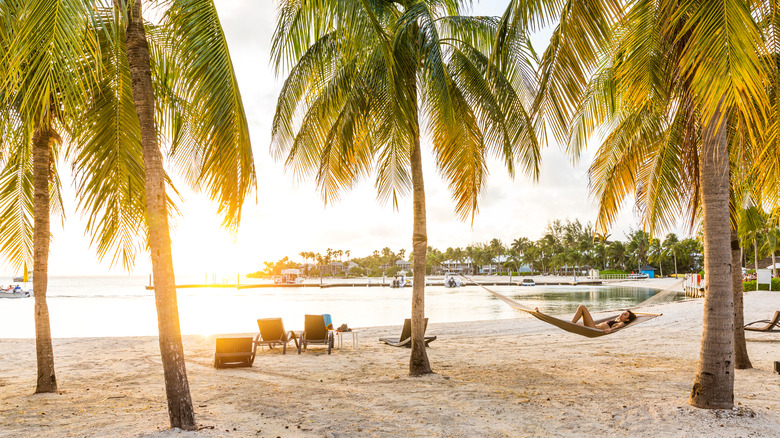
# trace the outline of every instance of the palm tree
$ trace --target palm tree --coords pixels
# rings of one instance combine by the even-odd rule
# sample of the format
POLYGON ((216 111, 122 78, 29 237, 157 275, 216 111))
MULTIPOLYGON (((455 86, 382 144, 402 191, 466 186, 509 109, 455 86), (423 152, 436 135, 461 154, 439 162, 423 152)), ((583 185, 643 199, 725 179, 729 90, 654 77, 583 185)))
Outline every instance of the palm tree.
POLYGON ((667 256, 671 255, 673 259, 674 263, 674 270, 675 276, 676 278, 678 273, 677 264, 677 255, 680 248, 680 243, 675 233, 669 233, 666 237, 663 243, 663 249, 667 256))
POLYGON ((774 226, 766 228, 766 239, 763 247, 764 251, 768 252, 771 256, 772 260, 772 276, 773 278, 777 276, 776 267, 776 253, 780 248, 780 228, 774 226))
POLYGON ((498 264, 499 274, 502 270, 501 269, 502 265, 500 259, 504 251, 504 246, 500 239, 494 237, 489 243, 488 247, 491 253, 491 259, 489 263, 492 264, 494 256, 493 255, 494 253, 498 264))
POLYGON ((591 181, 601 205, 597 232, 616 218, 622 198, 635 189, 648 224, 664 226, 686 207, 681 202, 693 200, 701 205, 705 243, 705 268, 708 277, 702 345, 699 366, 690 399, 692 405, 705 408, 730 408, 733 404, 733 304, 731 273, 717 267, 731 265, 729 210, 729 177, 728 122, 741 117, 744 126, 764 127, 763 113, 769 105, 764 84, 768 83, 760 53, 764 53, 761 35, 747 2, 723 3, 630 2, 625 4, 609 0, 588 3, 587 9, 574 2, 563 2, 555 8, 525 9, 527 3, 513 0, 504 17, 508 28, 520 33, 526 24, 539 22, 536 10, 547 16, 560 14, 561 20, 541 61, 543 76, 538 104, 561 141, 569 131, 568 148, 576 159, 595 128, 608 123, 611 129, 602 146, 604 152, 593 166, 615 171, 592 175, 591 181), (670 171, 682 157, 688 165, 687 173, 670 171), (694 188, 697 196, 669 196, 687 190, 694 188), (586 74, 598 68, 588 87, 586 74), (698 148, 691 147, 698 138, 698 148))
POLYGON ((596 253, 599 257, 602 264, 602 269, 607 269, 607 262, 608 248, 610 243, 608 239, 609 239, 610 235, 609 233, 602 233, 600 234, 594 234, 594 242, 597 242, 595 246, 596 253))
POLYGON ((617 267, 618 265, 621 269, 625 269, 625 264, 626 248, 623 242, 619 241, 614 241, 609 244, 607 251, 608 256, 613 264, 617 267))
POLYGON ((459 10, 468 3, 462 0, 391 2, 377 0, 304 2, 284 0, 281 7, 272 49, 273 62, 279 68, 292 67, 279 97, 271 145, 277 157, 286 156, 286 165, 301 174, 315 176, 325 202, 338 198, 339 193, 376 168, 379 198, 397 205, 399 196, 411 191, 413 200, 413 268, 415 281, 412 302, 412 348, 409 374, 416 375, 432 372, 424 347, 424 283, 427 240, 421 133, 429 132, 438 167, 450 184, 458 214, 464 219, 476 215, 478 196, 485 183, 487 153, 500 157, 513 174, 516 161, 524 172, 537 176, 539 152, 531 122, 524 105, 534 94, 524 87, 535 82, 535 74, 517 59, 527 59, 526 44, 511 45, 504 58, 518 67, 505 74, 492 67, 489 57, 499 20, 483 17, 459 16, 459 10), (302 124, 295 123, 300 110, 302 124))
POLYGON ((760 238, 763 234, 765 221, 764 215, 759 207, 753 205, 740 209, 739 218, 739 227, 740 235, 743 246, 747 244, 752 244, 754 251, 754 266, 757 272, 759 268, 758 262, 759 258, 759 242, 760 238))
POLYGON ((170 152, 173 162, 180 164, 189 183, 204 190, 219 203, 219 212, 225 215, 225 225, 234 229, 238 226, 244 197, 254 184, 254 168, 246 118, 226 42, 212 1, 191 2, 175 1, 167 3, 162 25, 151 33, 169 39, 156 47, 170 58, 156 61, 156 65, 162 68, 165 94, 157 96, 153 82, 150 50, 142 13, 142 1, 113 0, 121 22, 125 24, 124 41, 117 41, 126 55, 132 86, 132 95, 142 145, 146 196, 145 211, 153 271, 159 330, 159 338, 171 426, 187 430, 196 428, 186 372, 179 322, 168 220, 169 209, 165 186, 166 178, 158 134, 165 131, 159 130, 155 116, 156 104, 169 108, 164 114, 174 144, 170 152), (186 111, 181 113, 174 110, 183 106, 186 111))
POLYGON ((641 269, 642 265, 647 263, 647 255, 650 245, 650 238, 649 234, 641 230, 632 230, 627 237, 629 240, 626 246, 626 249, 630 255, 630 260, 632 264, 637 266, 637 271, 641 269))
POLYGON ((660 272, 660 276, 663 277, 663 262, 667 260, 667 255, 659 239, 655 238, 651 238, 648 256, 649 261, 653 262, 658 264, 660 272))
POLYGON ((0 96, 0 141, 3 151, 3 167, 0 173, 0 214, 2 247, 16 268, 27 267, 32 261, 34 281, 37 372, 36 393, 57 392, 57 386, 47 300, 50 233, 50 213, 63 214, 56 163, 62 141, 59 134, 71 126, 83 109, 85 95, 94 84, 88 60, 97 51, 97 39, 89 32, 88 7, 80 3, 71 5, 68 14, 51 14, 52 2, 34 1, 26 2, 0 1, 0 54, 3 58, 0 75, 3 86, 0 96))

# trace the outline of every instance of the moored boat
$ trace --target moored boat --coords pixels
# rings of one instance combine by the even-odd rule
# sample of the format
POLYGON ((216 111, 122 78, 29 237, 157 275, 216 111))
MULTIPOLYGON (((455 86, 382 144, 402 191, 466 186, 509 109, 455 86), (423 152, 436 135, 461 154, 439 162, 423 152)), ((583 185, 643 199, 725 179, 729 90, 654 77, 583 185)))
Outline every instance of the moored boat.
POLYGON ((533 279, 526 278, 522 280, 521 285, 522 286, 535 286, 535 283, 533 279))
POLYGON ((0 288, 0 298, 25 298, 33 296, 33 289, 25 290, 21 289, 18 285, 14 287, 9 285, 7 288, 0 288))
POLYGON ((281 275, 274 277, 274 284, 301 284, 304 280, 299 269, 290 268, 292 269, 286 269, 282 271, 281 275))
POLYGON ((461 287, 462 285, 462 280, 458 277, 453 274, 452 274, 447 273, 443 281, 444 286, 450 288, 461 287))
POLYGON ((397 288, 408 287, 412 286, 412 281, 406 279, 406 271, 401 270, 391 281, 389 286, 392 288, 397 288))

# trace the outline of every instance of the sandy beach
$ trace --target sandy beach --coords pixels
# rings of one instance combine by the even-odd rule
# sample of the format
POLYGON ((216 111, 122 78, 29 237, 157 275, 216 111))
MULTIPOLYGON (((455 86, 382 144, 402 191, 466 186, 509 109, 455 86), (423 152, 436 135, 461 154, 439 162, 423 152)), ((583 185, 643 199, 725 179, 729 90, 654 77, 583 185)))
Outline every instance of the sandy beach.
MULTIPOLYGON (((401 325, 359 328, 360 350, 355 352, 348 337, 344 349, 330 355, 319 345, 302 354, 282 354, 280 349, 259 350, 252 368, 213 369, 214 336, 185 336, 184 343, 189 378, 199 432, 169 430, 158 345, 154 337, 54 339, 55 358, 60 394, 35 395, 35 352, 33 339, 0 339, 0 436, 73 437, 139 436, 268 437, 322 436, 345 437, 379 436, 474 437, 639 435, 654 436, 777 437, 780 432, 780 376, 772 372, 773 361, 780 360, 780 333, 747 333, 747 345, 754 369, 735 371, 735 409, 728 411, 699 410, 686 404, 698 362, 703 299, 649 306, 641 310, 664 314, 659 319, 601 338, 589 339, 566 333, 519 312, 514 319, 460 323, 429 323, 428 334, 439 336, 427 351, 435 374, 418 378, 407 377, 409 350, 378 343, 379 336, 398 336, 401 325)), ((764 319, 780 308, 780 292, 749 292, 745 294, 745 321, 764 319)))

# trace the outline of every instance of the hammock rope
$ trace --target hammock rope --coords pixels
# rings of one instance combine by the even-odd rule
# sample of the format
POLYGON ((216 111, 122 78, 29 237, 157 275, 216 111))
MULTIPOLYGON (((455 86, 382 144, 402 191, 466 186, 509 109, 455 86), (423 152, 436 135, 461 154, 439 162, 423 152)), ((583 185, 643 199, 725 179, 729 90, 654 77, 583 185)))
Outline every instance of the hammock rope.
POLYGON ((679 292, 678 287, 684 283, 685 279, 683 278, 672 284, 665 289, 655 294, 651 297, 633 307, 634 308, 670 302, 676 297, 679 292))
MULTIPOLYGON (((598 337, 614 333, 625 328, 629 328, 658 317, 663 314, 650 313, 633 312, 636 316, 635 320, 619 329, 615 329, 607 333, 600 329, 589 327, 551 316, 533 309, 529 309, 518 302, 488 288, 472 279, 462 275, 461 276, 465 279, 475 284, 509 305, 513 308, 527 313, 540 320, 571 333, 591 338, 598 337)), ((614 315, 593 321, 597 324, 617 318, 620 313, 614 315)))

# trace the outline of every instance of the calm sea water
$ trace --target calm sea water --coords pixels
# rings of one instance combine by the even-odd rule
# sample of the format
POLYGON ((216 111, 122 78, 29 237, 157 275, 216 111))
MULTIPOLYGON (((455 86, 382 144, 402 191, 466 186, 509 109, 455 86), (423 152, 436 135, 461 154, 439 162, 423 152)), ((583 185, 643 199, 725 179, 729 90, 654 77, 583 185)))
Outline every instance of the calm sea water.
MULTIPOLYGON (((330 313, 336 326, 346 322, 351 327, 398 325, 411 314, 411 288, 363 287, 302 288, 263 288, 247 289, 219 288, 179 289, 178 297, 182 334, 211 334, 256 332, 256 318, 283 317, 286 328, 296 330, 302 328, 304 314, 330 313)), ((120 277, 52 277, 49 281, 48 302, 53 337, 153 336, 157 334, 157 319, 153 293, 144 289, 149 277, 124 276, 120 277)), ((493 290, 516 299, 528 307, 537 307, 551 314, 572 314, 580 303, 595 311, 632 307, 654 295, 656 290, 627 287, 603 286, 543 286, 529 287, 489 286, 493 290)), ((427 286, 426 291, 426 315, 432 322, 452 322, 514 318, 518 312, 475 285, 451 289, 441 286, 427 286)), ((34 338, 33 299, 0 299, 0 338, 34 338)), ((195 282, 204 280, 180 278, 178 283, 195 282)))

